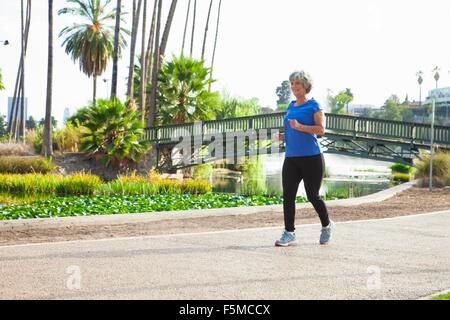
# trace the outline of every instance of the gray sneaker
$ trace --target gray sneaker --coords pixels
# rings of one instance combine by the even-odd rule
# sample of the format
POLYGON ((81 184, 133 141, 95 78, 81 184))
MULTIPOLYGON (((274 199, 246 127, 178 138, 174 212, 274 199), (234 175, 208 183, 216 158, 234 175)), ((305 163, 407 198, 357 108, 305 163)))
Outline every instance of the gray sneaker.
POLYGON ((334 222, 330 220, 330 224, 326 227, 322 227, 320 238, 320 244, 323 245, 329 243, 332 237, 332 230, 334 227, 334 222))
POLYGON ((285 247, 295 245, 297 244, 297 241, 294 233, 289 232, 285 230, 284 231, 280 239, 275 241, 275 246, 280 247, 285 247))

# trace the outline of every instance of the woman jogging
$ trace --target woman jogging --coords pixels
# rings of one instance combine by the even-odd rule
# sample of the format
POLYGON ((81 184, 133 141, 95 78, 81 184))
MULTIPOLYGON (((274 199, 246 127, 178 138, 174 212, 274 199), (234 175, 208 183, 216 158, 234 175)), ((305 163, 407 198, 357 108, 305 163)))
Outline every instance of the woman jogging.
POLYGON ((284 134, 278 134, 274 139, 284 139, 286 147, 285 158, 282 171, 283 199, 285 229, 280 239, 276 241, 274 245, 284 247, 296 244, 295 227, 295 203, 299 184, 303 179, 308 199, 312 204, 319 216, 322 226, 320 238, 320 244, 327 244, 331 239, 331 233, 334 223, 330 220, 325 203, 319 196, 319 192, 322 182, 325 169, 324 158, 316 136, 325 134, 325 120, 323 111, 320 106, 313 98, 307 99, 306 95, 310 93, 312 86, 311 78, 303 71, 293 73, 290 77, 291 89, 296 99, 289 104, 284 121, 284 134))

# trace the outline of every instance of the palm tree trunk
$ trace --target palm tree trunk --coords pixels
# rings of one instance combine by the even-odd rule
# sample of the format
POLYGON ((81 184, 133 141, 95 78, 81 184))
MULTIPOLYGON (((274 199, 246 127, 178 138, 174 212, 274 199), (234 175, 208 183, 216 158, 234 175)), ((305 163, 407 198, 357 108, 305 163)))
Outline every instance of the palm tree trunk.
POLYGON ((19 140, 21 133, 23 136, 23 141, 25 144, 25 96, 26 98, 25 91, 25 44, 24 46, 25 38, 25 30, 24 9, 25 11, 24 4, 24 0, 21 0, 21 37, 21 50, 23 65, 22 63, 21 82, 22 99, 20 100, 21 104, 20 109, 20 125, 17 131, 18 134, 16 139, 19 140))
MULTIPOLYGON (((221 11, 221 6, 222 0, 220 0, 219 3, 218 9, 218 13, 217 22, 215 39, 213 53, 211 66, 210 75, 210 80, 212 80, 213 70, 215 59, 216 50, 217 44, 218 35, 220 19, 221 11)), ((209 83, 208 90, 209 91, 211 91, 211 83, 209 83)))
MULTIPOLYGON (((10 135, 10 141, 13 136, 17 139, 18 118, 19 110, 19 106, 21 94, 22 84, 22 69, 24 62, 22 58, 22 53, 17 74, 15 87, 10 116, 8 123, 8 131, 10 135)), ((31 1, 28 2, 29 7, 28 7, 26 23, 25 30, 25 55, 27 50, 28 42, 28 38, 31 20, 31 1)))
POLYGON ((146 77, 146 61, 145 50, 146 30, 147 8, 147 0, 144 0, 143 16, 142 35, 141 59, 141 69, 140 102, 141 115, 140 119, 143 120, 145 119, 145 96, 146 82, 147 84, 146 77))
POLYGON ((195 32, 196 14, 197 4, 197 0, 194 0, 193 18, 192 31, 191 40, 190 57, 191 59, 193 55, 194 38, 195 32))
POLYGON ((185 42, 187 31, 188 22, 189 18, 191 2, 191 0, 189 0, 187 12, 185 23, 184 31, 183 36, 182 48, 181 52, 182 56, 184 54, 185 42))
POLYGON ((160 39, 161 20, 162 4, 162 0, 158 0, 158 10, 156 24, 155 39, 155 43, 153 63, 152 76, 151 89, 151 93, 149 105, 148 122, 148 127, 153 127, 155 123, 156 115, 156 109, 157 87, 157 79, 159 71, 160 49, 159 41, 160 39))
POLYGON ((127 91, 127 99, 133 99, 134 81, 134 66, 136 46, 138 29, 139 25, 140 15, 142 3, 142 0, 139 0, 138 4, 136 9, 136 0, 133 0, 133 22, 131 38, 130 53, 130 58, 129 73, 127 91))
POLYGON ((213 0, 211 0, 208 12, 207 19, 204 36, 203 42, 202 51, 201 59, 204 60, 205 51, 207 36, 209 26, 209 22, 210 18, 211 10, 213 2, 213 0))
POLYGON ((48 0, 48 16, 49 20, 48 39, 48 59, 47 82, 46 110, 44 132, 43 154, 47 158, 53 155, 52 140, 52 126, 51 121, 52 99, 52 90, 53 68, 53 0, 48 0))
POLYGON ((153 55, 154 41, 155 33, 155 29, 157 10, 158 1, 154 0, 154 5, 152 17, 151 27, 149 37, 148 36, 148 41, 146 53, 146 75, 147 83, 151 83, 151 64, 152 66, 151 60, 153 55))
MULTIPOLYGON (((162 58, 165 54, 165 52, 170 32, 170 31, 174 16, 177 3, 177 0, 172 0, 171 6, 170 7, 168 16, 162 38, 161 43, 160 51, 160 55, 162 58)), ((162 60, 160 60, 161 64, 162 60)))
POLYGON ((116 11, 116 16, 115 31, 114 42, 113 65, 112 77, 111 84, 112 82, 111 91, 111 98, 115 98, 117 95, 117 90, 118 68, 118 62, 119 40, 120 34, 121 14, 122 0, 117 0, 116 11))
POLYGON ((93 105, 96 105, 97 87, 97 77, 94 73, 93 78, 93 105))

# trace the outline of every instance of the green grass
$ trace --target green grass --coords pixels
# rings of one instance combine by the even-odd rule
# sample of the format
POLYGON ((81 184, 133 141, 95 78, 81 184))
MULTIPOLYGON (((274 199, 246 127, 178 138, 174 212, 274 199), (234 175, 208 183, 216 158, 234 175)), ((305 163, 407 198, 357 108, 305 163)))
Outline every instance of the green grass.
POLYGON ((450 292, 448 292, 448 293, 437 296, 432 298, 432 300, 450 300, 450 292))

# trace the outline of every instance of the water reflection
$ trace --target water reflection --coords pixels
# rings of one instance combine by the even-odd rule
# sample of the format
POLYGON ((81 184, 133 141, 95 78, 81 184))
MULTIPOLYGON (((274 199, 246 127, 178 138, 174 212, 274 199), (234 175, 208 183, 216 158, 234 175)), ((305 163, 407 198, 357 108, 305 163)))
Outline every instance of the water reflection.
MULTIPOLYGON (((324 180, 320 193, 323 196, 339 198, 356 197, 364 196, 384 190, 394 185, 390 180, 390 171, 389 167, 392 163, 371 160, 339 155, 325 154, 325 159, 328 176, 324 180)), ((282 195, 282 188, 281 171, 284 158, 284 154, 279 154, 275 155, 267 155, 260 157, 258 161, 256 157, 251 158, 250 162, 245 165, 247 170, 243 173, 224 170, 215 170, 210 178, 212 182, 214 192, 220 192, 244 194, 282 195)), ((307 197, 303 182, 300 185, 297 196, 307 197)))

